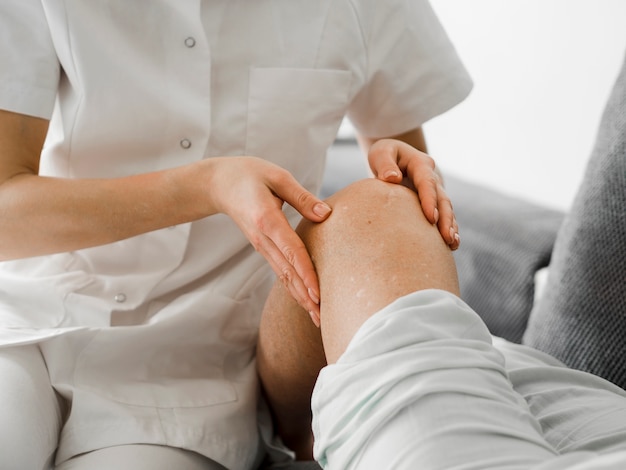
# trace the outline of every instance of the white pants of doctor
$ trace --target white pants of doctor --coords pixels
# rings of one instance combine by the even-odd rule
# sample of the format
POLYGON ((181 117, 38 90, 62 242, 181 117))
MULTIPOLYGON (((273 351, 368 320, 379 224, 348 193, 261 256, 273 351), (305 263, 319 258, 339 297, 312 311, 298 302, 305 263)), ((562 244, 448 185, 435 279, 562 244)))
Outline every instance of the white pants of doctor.
POLYGON ((325 368, 318 379, 313 397, 315 455, 325 468, 335 470, 359 469, 482 470, 498 469, 573 470, 626 469, 626 392, 608 382, 585 373, 568 369, 552 358, 541 353, 491 337, 481 319, 454 295, 433 290, 414 293, 399 299, 366 321, 338 362, 325 368))
MULTIPOLYGON (((44 360, 37 345, 28 345, 0 350, 0 470, 46 470, 51 469, 62 423, 62 405, 51 386, 44 360), (7 384, 15 385, 8 388, 7 384)), ((56 470, 102 470, 106 469, 127 470, 223 470, 223 467, 196 453, 162 446, 140 445, 130 445, 109 448, 75 457, 59 466, 56 470)))

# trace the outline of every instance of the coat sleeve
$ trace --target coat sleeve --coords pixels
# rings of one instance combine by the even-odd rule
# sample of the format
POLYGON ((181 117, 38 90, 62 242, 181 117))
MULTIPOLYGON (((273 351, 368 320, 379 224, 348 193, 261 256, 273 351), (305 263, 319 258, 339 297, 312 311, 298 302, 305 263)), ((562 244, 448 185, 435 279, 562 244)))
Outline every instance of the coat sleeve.
POLYGON ((11 111, 48 119, 52 114, 59 82, 60 68, 43 5, 40 0, 7 0, 0 2, 0 109, 11 111))
POLYGON ((362 27, 368 64, 366 84, 357 94, 348 111, 348 116, 359 132, 368 137, 385 137, 399 134, 420 126, 429 119, 443 113, 463 100, 472 89, 472 82, 455 49, 427 0, 389 0, 384 2, 355 2, 362 27))

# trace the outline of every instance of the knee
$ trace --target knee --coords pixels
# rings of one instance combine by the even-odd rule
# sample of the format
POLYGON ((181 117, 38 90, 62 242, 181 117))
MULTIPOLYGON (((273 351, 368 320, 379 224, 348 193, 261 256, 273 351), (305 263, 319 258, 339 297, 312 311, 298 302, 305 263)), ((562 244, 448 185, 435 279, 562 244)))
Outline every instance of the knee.
MULTIPOLYGON (((316 251, 320 246, 349 244, 358 240, 360 244, 372 243, 376 240, 410 237, 417 235, 429 237, 436 241, 441 239, 437 229, 428 222, 422 211, 418 196, 414 191, 404 186, 385 182, 372 178, 356 181, 325 200, 333 209, 331 216, 324 222, 316 224, 303 220, 297 230, 310 251, 316 251)), ((442 242, 442 248, 446 245, 442 242)))
POLYGON ((319 275, 323 276, 338 265, 349 266, 356 270, 369 266, 389 266, 396 270, 410 270, 413 264, 430 266, 430 270, 436 269, 452 280, 456 278, 456 269, 451 251, 441 236, 437 227, 431 224, 423 214, 418 196, 414 191, 401 185, 383 182, 372 178, 356 182, 330 197, 327 201, 334 211, 323 223, 302 222, 298 228, 298 232, 308 249, 319 275))
POLYGON ((333 207, 333 214, 336 222, 346 219, 351 223, 362 223, 369 226, 379 220, 385 223, 396 214, 414 217, 426 221, 421 208, 417 194, 412 190, 402 185, 389 183, 373 178, 368 178, 356 182, 346 187, 329 198, 327 202, 333 207))
POLYGON ((437 227, 430 224, 424 215, 417 194, 404 186, 371 179, 357 182, 334 195, 327 201, 334 211, 323 223, 304 222, 300 227, 300 233, 315 265, 320 283, 322 334, 325 352, 330 363, 338 358, 362 323, 373 314, 399 297, 415 291, 427 289, 442 289, 458 295, 458 284, 454 262, 451 251, 442 238, 437 227))

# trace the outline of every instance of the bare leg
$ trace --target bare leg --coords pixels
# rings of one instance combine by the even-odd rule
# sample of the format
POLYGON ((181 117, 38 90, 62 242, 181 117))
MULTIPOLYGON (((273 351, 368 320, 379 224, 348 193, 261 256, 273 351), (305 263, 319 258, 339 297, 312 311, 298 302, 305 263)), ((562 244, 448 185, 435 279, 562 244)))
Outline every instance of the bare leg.
POLYGON ((334 195, 327 201, 333 208, 333 213, 324 223, 316 224, 303 221, 297 229, 309 250, 319 275, 321 295, 321 331, 314 327, 307 313, 298 306, 280 284, 276 284, 266 304, 261 325, 258 353, 259 371, 266 395, 273 411, 279 432, 286 444, 296 451, 298 458, 311 458, 310 397, 319 371, 327 362, 334 363, 345 349, 356 331, 373 314, 397 298, 417 290, 439 288, 458 294, 456 271, 451 253, 438 232, 424 217, 415 193, 405 187, 368 179, 354 184, 334 195))
POLYGON ((313 438, 311 428, 311 413, 310 400, 318 372, 326 365, 320 331, 312 322, 307 312, 298 305, 283 285, 278 282, 274 286, 266 303, 261 323, 257 353, 257 365, 265 395, 268 400, 278 432, 285 444, 295 452, 298 460, 313 460, 312 452, 313 438))

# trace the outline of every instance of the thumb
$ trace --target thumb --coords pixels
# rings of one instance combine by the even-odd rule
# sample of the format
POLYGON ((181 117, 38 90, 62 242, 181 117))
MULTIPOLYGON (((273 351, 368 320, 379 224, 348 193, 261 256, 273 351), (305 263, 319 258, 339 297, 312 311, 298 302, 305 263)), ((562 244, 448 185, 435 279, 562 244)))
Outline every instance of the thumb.
POLYGON ((373 145, 370 150, 368 157, 370 167, 374 175, 377 179, 392 183, 400 183, 403 178, 403 173, 397 163, 398 157, 398 152, 394 145, 383 145, 379 142, 376 143, 379 145, 373 145))

